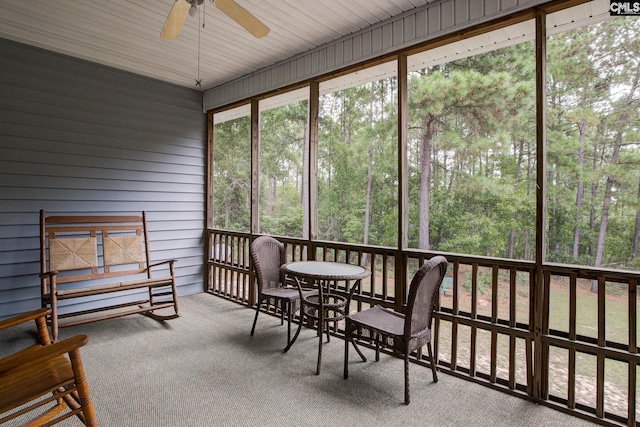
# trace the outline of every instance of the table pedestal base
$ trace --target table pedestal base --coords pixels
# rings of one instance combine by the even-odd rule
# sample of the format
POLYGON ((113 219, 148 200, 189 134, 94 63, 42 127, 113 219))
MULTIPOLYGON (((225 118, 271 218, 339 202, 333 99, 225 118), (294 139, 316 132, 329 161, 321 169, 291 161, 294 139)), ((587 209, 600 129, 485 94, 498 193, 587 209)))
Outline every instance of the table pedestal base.
POLYGON ((320 295, 312 295, 305 298, 303 304, 304 315, 316 321, 318 326, 318 335, 319 339, 318 356, 316 374, 319 375, 321 366, 322 348, 322 339, 324 328, 326 327, 327 342, 330 342, 330 323, 342 320, 346 317, 347 309, 348 299, 342 296, 333 294, 324 294, 320 295))

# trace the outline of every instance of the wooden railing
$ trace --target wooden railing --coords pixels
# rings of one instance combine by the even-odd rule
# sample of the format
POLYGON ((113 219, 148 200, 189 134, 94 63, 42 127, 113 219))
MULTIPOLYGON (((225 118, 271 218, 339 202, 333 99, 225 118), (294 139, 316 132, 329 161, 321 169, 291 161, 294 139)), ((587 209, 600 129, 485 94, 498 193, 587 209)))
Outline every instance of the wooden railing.
MULTIPOLYGON (((637 342, 637 295, 638 273, 550 264, 539 267, 534 262, 444 254, 449 262, 446 282, 452 286, 440 294, 434 317, 433 342, 439 370, 553 407, 607 425, 637 425, 636 399, 639 356, 637 342), (538 274, 542 275, 543 291, 536 288, 538 274), (597 285, 596 293, 589 287, 597 285)), ((306 259, 341 261, 366 266, 373 274, 362 281, 360 291, 354 296, 350 311, 360 311, 378 303, 402 311, 411 277, 423 262, 434 254, 418 251, 287 238, 278 238, 286 245, 288 262, 306 259)), ((206 291, 251 307, 257 296, 249 259, 250 234, 209 229, 207 243, 210 255, 206 291)), ((347 293, 351 284, 336 283, 338 292, 347 293)), ((414 355, 413 362, 427 367, 426 359, 419 359, 414 355)), ((343 329, 339 324, 335 334, 342 335, 343 329)))
POLYGON ((637 401, 637 386, 639 357, 637 343, 638 308, 637 287, 639 276, 636 272, 587 268, 581 266, 547 265, 544 269, 545 297, 543 311, 548 314, 544 319, 542 341, 543 388, 541 397, 561 407, 601 420, 609 420, 622 425, 637 425, 638 414, 637 401), (561 376, 562 380, 558 382, 556 376, 561 376))

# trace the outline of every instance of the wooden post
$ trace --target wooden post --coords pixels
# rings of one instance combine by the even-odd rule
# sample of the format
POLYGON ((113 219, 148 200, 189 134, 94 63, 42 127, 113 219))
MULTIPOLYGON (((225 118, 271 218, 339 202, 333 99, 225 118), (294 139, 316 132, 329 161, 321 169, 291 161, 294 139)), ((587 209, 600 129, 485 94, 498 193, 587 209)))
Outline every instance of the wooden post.
POLYGON ((533 311, 534 317, 529 321, 533 328, 534 359, 533 364, 533 387, 531 391, 534 398, 545 398, 547 386, 543 380, 543 370, 548 372, 548 364, 544 364, 548 356, 548 349, 544 349, 542 337, 545 333, 543 317, 547 315, 544 311, 544 301, 545 297, 544 286, 543 263, 545 259, 546 229, 546 109, 546 14, 540 10, 536 14, 536 52, 536 147, 536 243, 536 266, 534 274, 533 311))
POLYGON ((404 255, 403 251, 407 246, 408 220, 408 166, 407 151, 408 97, 407 54, 399 54, 397 58, 398 102, 398 215, 398 226, 397 253, 395 257, 395 269, 394 276, 395 280, 396 310, 401 312, 403 304, 407 297, 408 287, 407 268, 408 258, 404 255))
MULTIPOLYGON (((251 123, 251 191, 250 220, 251 234, 252 236, 260 232, 259 215, 259 164, 260 142, 259 138, 260 126, 259 101, 254 98, 251 102, 251 113, 250 117, 251 123)), ((248 306, 253 307, 257 300, 257 289, 254 271, 250 264, 249 271, 249 291, 248 306)))
POLYGON ((207 114, 207 168, 206 166, 207 176, 206 203, 205 232, 205 245, 204 256, 205 275, 203 287, 205 292, 213 288, 213 274, 210 262, 212 246, 210 229, 213 229, 213 213, 214 209, 213 188, 213 170, 214 148, 213 121, 213 114, 210 110, 207 114))
POLYGON ((309 153, 308 157, 309 163, 306 168, 309 174, 307 182, 309 186, 307 194, 309 198, 307 205, 309 211, 305 213, 309 218, 309 225, 307 245, 308 250, 307 259, 312 260, 316 260, 316 247, 311 243, 317 239, 318 227, 318 193, 317 189, 318 185, 317 177, 318 165, 318 135, 319 113, 319 83, 315 81, 310 82, 309 115, 309 153))

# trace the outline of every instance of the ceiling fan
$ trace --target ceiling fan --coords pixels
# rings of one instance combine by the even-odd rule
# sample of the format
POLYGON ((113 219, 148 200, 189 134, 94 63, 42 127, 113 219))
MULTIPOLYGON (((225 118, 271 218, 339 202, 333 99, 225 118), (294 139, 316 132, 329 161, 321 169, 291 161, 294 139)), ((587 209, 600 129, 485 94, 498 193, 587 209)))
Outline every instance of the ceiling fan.
MULTIPOLYGON (((211 3, 250 33, 257 38, 261 38, 267 35, 270 31, 268 27, 245 9, 233 0, 211 0, 211 3)), ((162 39, 174 39, 178 37, 188 14, 195 16, 198 12, 197 7, 202 4, 205 0, 175 0, 160 34, 162 39)))

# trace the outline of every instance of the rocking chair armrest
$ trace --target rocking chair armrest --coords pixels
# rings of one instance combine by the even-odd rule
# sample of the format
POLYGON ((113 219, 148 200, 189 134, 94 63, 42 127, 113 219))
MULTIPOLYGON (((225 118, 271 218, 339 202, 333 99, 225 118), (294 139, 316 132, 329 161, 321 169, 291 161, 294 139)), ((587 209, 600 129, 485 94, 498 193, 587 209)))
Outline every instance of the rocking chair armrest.
POLYGON ((44 361, 75 351, 88 342, 88 338, 85 334, 80 334, 52 344, 35 348, 31 351, 25 353, 25 357, 21 359, 12 360, 12 365, 15 366, 25 367, 40 364, 44 361))
POLYGON ((171 265, 178 261, 179 260, 174 259, 170 259, 170 260, 161 261, 153 264, 148 265, 148 269, 162 265, 169 264, 171 265))
POLYGON ((0 321, 0 330, 15 326, 20 324, 43 317, 46 317, 52 310, 48 308, 42 308, 27 312, 8 318, 4 320, 0 321))
POLYGON ((58 270, 52 270, 50 271, 44 272, 39 274, 39 277, 42 279, 49 278, 51 281, 51 278, 55 276, 59 273, 58 270))
POLYGON ((35 345, 9 355, 0 359, 0 377, 7 373, 17 369, 29 369, 34 366, 43 365, 48 361, 56 358, 68 353, 72 353, 88 342, 88 338, 84 335, 79 335, 48 345, 35 345))

